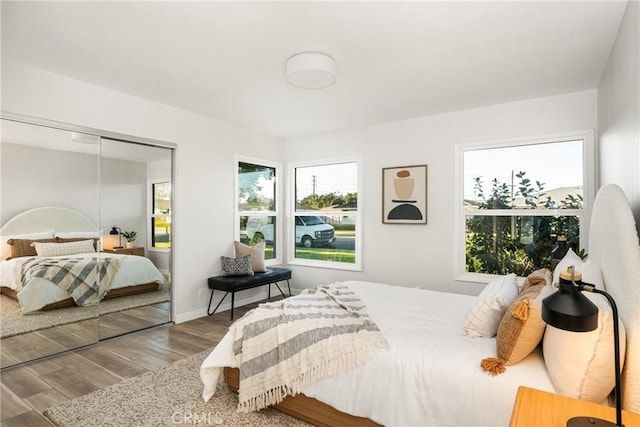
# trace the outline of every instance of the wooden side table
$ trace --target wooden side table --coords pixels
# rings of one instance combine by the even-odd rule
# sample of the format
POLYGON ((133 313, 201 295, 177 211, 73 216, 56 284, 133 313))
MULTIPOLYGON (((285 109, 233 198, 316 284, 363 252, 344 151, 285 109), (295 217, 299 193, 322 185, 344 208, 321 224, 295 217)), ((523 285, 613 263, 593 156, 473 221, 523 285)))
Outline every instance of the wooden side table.
POLYGON ((130 248, 122 248, 114 249, 116 248, 110 249, 103 249, 103 252, 110 253, 129 255, 145 256, 145 248, 143 247, 134 247, 130 248))
MULTIPOLYGON (((616 413, 615 408, 551 393, 526 387, 520 385, 515 401, 509 427, 555 426, 562 427, 567 425, 568 419, 575 417, 590 417, 599 418, 616 424, 616 413)), ((640 414, 622 410, 622 422, 627 427, 640 426, 640 414)))

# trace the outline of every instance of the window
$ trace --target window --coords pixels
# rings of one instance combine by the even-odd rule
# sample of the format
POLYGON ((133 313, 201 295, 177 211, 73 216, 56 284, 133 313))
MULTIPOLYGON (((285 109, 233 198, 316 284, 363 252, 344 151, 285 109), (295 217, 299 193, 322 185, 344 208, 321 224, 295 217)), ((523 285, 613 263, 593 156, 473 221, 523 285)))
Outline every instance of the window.
POLYGON ((152 196, 151 205, 151 243, 150 247, 158 249, 171 249, 171 182, 166 179, 161 181, 151 181, 151 192, 152 196))
POLYGON ((459 216, 457 246, 458 273, 466 280, 487 280, 483 275, 501 275, 513 272, 522 277, 539 268, 555 266, 565 245, 569 246, 578 254, 586 244, 587 213, 593 195, 593 137, 588 132, 533 139, 481 144, 458 144, 458 210, 459 216))
POLYGON ((275 164, 267 164, 269 162, 241 159, 237 159, 237 201, 236 208, 238 223, 238 240, 248 245, 252 246, 263 240, 266 242, 265 249, 265 260, 272 260, 271 264, 275 263, 278 258, 278 247, 279 225, 277 203, 278 199, 277 195, 278 191, 277 178, 279 171, 279 166, 275 164))
POLYGON ((359 172, 359 161, 354 159, 342 161, 297 165, 292 168, 293 199, 295 202, 293 206, 289 232, 289 263, 295 264, 354 270, 360 270, 360 220, 358 212, 359 172))

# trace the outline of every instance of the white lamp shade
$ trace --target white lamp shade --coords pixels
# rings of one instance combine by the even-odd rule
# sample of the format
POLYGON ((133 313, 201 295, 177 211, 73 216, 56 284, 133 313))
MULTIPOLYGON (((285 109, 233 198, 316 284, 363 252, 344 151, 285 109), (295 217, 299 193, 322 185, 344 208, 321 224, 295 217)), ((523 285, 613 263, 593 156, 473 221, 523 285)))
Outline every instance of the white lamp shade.
POLYGON ((317 52, 305 52, 292 56, 287 62, 286 67, 287 79, 290 84, 296 87, 303 88, 316 89, 325 88, 332 85, 336 80, 336 65, 334 59, 325 54, 317 52))

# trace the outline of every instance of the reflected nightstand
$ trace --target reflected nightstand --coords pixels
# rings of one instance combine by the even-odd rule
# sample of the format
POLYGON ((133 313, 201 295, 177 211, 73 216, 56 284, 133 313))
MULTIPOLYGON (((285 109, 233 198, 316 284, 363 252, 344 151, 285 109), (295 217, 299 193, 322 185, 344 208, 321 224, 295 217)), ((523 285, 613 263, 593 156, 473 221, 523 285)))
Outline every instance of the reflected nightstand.
POLYGON ((130 248, 122 248, 114 249, 116 248, 110 249, 103 249, 103 252, 110 253, 129 255, 145 256, 145 248, 143 247, 134 247, 130 248))

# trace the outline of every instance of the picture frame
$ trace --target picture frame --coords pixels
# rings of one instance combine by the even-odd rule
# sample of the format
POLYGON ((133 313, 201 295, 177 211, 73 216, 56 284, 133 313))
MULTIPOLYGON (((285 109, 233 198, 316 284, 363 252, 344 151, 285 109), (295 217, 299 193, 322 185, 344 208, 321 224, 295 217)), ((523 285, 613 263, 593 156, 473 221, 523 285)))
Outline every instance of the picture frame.
POLYGON ((388 167, 382 169, 382 222, 388 224, 427 224, 427 165, 410 165, 412 166, 388 167))

